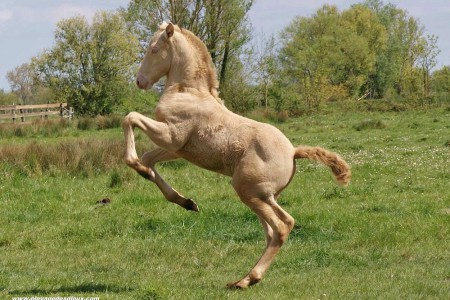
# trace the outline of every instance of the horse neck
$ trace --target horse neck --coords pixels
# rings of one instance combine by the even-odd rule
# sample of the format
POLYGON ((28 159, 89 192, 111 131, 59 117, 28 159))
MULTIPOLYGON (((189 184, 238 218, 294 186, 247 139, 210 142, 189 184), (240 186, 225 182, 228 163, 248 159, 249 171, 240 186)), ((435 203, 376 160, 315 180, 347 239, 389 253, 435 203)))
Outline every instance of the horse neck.
POLYGON ((203 92, 203 91, 211 93, 216 97, 217 93, 216 87, 210 87, 209 76, 207 68, 201 60, 201 56, 194 47, 184 40, 177 43, 173 48, 173 52, 172 65, 168 74, 167 77, 166 87, 177 85, 188 88, 193 88, 203 92))
POLYGON ((197 89, 201 91, 209 89, 205 81, 200 79, 194 80, 186 75, 186 71, 181 68, 178 70, 174 70, 174 68, 172 68, 169 73, 167 77, 166 85, 167 87, 176 86, 174 85, 182 86, 188 88, 192 88, 197 89))

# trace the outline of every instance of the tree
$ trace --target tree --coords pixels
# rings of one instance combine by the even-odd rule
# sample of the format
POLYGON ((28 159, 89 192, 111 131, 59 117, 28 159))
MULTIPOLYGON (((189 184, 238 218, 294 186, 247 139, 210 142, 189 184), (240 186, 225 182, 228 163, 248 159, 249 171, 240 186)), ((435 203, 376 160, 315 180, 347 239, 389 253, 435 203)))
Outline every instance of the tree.
POLYGON ((226 95, 225 103, 232 111, 239 112, 246 112, 254 109, 257 105, 256 88, 253 86, 252 77, 249 73, 250 69, 245 67, 245 63, 241 62, 241 58, 245 61, 248 59, 249 55, 243 55, 246 57, 238 57, 240 58, 233 57, 226 74, 228 79, 225 82, 221 87, 221 95, 226 95))
POLYGON ((372 84, 369 79, 376 73, 376 60, 378 55, 386 50, 387 34, 385 27, 380 22, 377 16, 369 9, 361 5, 354 5, 349 9, 342 12, 342 16, 340 24, 343 30, 343 38, 345 42, 343 53, 344 55, 342 60, 344 64, 345 77, 342 82, 352 96, 364 96, 372 94, 372 84))
POLYGON ((118 105, 126 95, 130 85, 130 81, 134 81, 134 76, 139 48, 138 42, 134 35, 128 31, 124 20, 119 13, 100 12, 95 15, 91 24, 83 17, 79 16, 63 20, 58 23, 55 35, 55 46, 32 60, 32 65, 38 81, 52 90, 62 100, 66 101, 75 108, 78 114, 87 115, 107 114, 112 112, 113 108, 118 105))
POLYGON ((450 66, 445 66, 440 69, 435 71, 434 71, 432 75, 431 86, 434 97, 438 103, 445 103, 450 104, 450 66))
POLYGON ((322 99, 319 95, 320 91, 324 91, 327 84, 326 75, 330 73, 327 69, 329 65, 327 61, 329 57, 335 53, 333 42, 333 34, 338 18, 336 6, 325 6, 317 11, 316 15, 311 18, 301 17, 296 18, 282 33, 282 39, 283 41, 280 52, 280 61, 286 81, 290 88, 300 95, 303 101, 309 109, 318 108, 319 104, 322 99))
POLYGON ((183 28, 190 30, 204 42, 210 52, 212 59, 218 70, 219 78, 221 86, 225 84, 227 71, 232 63, 239 61, 239 57, 243 46, 250 40, 249 26, 247 14, 253 2, 252 0, 181 0, 177 1, 165 0, 132 0, 126 9, 122 10, 128 23, 129 29, 138 36, 144 51, 151 36, 162 22, 169 20, 183 28))
POLYGON ((48 88, 43 86, 36 80, 32 64, 25 63, 12 70, 7 73, 7 78, 10 84, 11 90, 17 97, 16 102, 23 104, 36 104, 53 103, 55 100, 55 96, 53 92, 48 88))
POLYGON ((420 44, 420 52, 418 60, 418 64, 419 64, 422 72, 423 84, 423 92, 424 90, 423 98, 431 103, 431 70, 436 66, 437 62, 436 58, 440 52, 437 46, 437 36, 431 35, 427 35, 427 37, 421 39, 420 44))
POLYGON ((284 86, 300 95, 300 100, 309 109, 318 109, 322 102, 350 97, 361 99, 365 97, 382 98, 392 94, 419 103, 425 99, 431 100, 431 71, 436 64, 437 49, 435 36, 424 36, 424 30, 419 21, 410 16, 407 12, 391 4, 385 5, 379 0, 369 0, 361 4, 354 5, 349 9, 339 12, 335 6, 325 5, 310 17, 298 17, 283 32, 279 59, 282 70, 284 86))
POLYGON ((367 0, 363 4, 375 13, 386 30, 388 35, 386 49, 377 55, 376 68, 376 73, 371 76, 374 97, 381 98, 392 92, 406 98, 415 98, 420 94, 422 97, 424 84, 419 85, 417 84, 419 73, 416 66, 421 64, 419 60, 423 57, 426 41, 430 42, 429 46, 434 49, 426 55, 429 59, 437 48, 434 40, 427 40, 423 33, 424 29, 418 20, 410 16, 407 11, 398 8, 392 4, 385 4, 380 0, 367 0))
POLYGON ((0 105, 8 105, 17 104, 19 101, 17 95, 11 92, 6 93, 3 89, 0 89, 0 105))
POLYGON ((23 104, 31 104, 32 100, 33 78, 33 72, 28 63, 25 63, 12 70, 7 72, 6 77, 10 85, 11 91, 16 94, 22 105, 23 104))
MULTIPOLYGON (((269 105, 269 92, 274 83, 277 65, 276 64, 275 44, 276 42, 274 36, 267 38, 262 34, 255 39, 256 43, 253 47, 253 53, 252 57, 254 68, 253 72, 254 76, 254 80, 260 88, 261 98, 262 98, 261 105, 267 109, 269 105)), ((281 109, 281 105, 275 105, 275 110, 280 111, 281 109)))
POLYGON ((360 5, 354 6, 350 9, 340 13, 336 6, 325 5, 321 8, 311 17, 301 17, 294 20, 285 30, 282 34, 283 42, 280 52, 280 61, 284 74, 288 77, 285 81, 299 94, 309 110, 319 108, 324 101, 337 100, 350 96, 359 96, 365 93, 369 84, 369 76, 374 72, 377 53, 384 48, 386 37, 385 30, 376 17, 370 10, 360 5))

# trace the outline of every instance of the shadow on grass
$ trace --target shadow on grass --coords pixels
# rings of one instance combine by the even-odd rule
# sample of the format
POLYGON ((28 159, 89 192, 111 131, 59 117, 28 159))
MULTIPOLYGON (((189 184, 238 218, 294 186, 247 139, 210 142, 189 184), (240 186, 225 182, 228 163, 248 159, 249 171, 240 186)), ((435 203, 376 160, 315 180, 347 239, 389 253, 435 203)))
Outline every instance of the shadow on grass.
POLYGON ((57 288, 38 288, 26 290, 17 290, 9 291, 9 295, 21 296, 34 295, 32 296, 39 295, 61 294, 78 293, 106 293, 104 292, 114 293, 131 292, 133 289, 129 287, 122 287, 111 285, 101 284, 89 283, 73 286, 64 286, 57 288))

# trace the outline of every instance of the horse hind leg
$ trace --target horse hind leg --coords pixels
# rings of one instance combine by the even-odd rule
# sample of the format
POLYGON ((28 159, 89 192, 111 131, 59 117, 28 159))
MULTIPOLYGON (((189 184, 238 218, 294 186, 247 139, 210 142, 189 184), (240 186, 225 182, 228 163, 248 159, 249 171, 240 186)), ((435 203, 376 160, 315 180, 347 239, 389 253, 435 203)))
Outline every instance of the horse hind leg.
POLYGON ((227 284, 229 288, 246 288, 251 285, 258 283, 262 278, 274 259, 283 244, 286 240, 295 223, 294 219, 276 203, 274 195, 273 195, 265 199, 262 199, 257 197, 251 198, 245 198, 241 197, 241 200, 255 212, 263 225, 266 235, 267 246, 263 254, 256 264, 245 277, 238 281, 227 284))
POLYGON ((263 218, 258 215, 258 218, 264 230, 266 242, 266 247, 270 247, 269 246, 273 237, 273 232, 272 228, 263 218))

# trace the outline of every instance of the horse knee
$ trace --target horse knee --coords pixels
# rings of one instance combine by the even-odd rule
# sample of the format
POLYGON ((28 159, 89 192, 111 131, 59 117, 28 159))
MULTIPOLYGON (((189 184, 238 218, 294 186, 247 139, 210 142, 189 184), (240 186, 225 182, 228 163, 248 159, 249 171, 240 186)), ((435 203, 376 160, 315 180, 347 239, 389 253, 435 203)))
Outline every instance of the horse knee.
POLYGON ((147 179, 153 182, 155 181, 155 175, 154 171, 150 168, 141 164, 139 160, 135 158, 125 157, 124 161, 127 165, 133 169, 140 175, 146 179, 147 179))
POLYGON ((122 128, 125 129, 129 129, 127 128, 132 127, 131 117, 131 113, 130 112, 127 116, 126 115, 122 121, 122 128))

